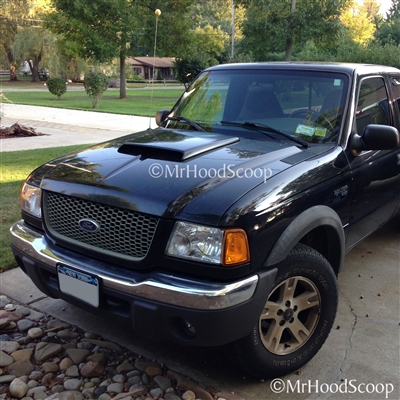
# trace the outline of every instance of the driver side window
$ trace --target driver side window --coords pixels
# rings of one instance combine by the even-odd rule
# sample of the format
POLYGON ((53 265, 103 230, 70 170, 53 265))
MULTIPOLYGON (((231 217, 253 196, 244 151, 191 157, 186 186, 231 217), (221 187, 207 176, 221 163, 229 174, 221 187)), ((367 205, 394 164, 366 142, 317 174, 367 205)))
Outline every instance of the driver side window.
POLYGON ((363 80, 360 88, 356 112, 356 130, 358 134, 362 133, 365 127, 369 124, 390 125, 389 103, 384 80, 380 76, 363 80))

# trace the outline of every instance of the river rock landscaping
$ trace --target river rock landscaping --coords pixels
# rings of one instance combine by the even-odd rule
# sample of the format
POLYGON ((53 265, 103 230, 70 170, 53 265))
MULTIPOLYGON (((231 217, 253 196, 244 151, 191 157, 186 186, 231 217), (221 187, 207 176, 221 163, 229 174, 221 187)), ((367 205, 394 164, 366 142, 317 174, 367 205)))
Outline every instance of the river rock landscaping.
POLYGON ((23 305, 17 305, 4 296, 0 296, 0 400, 16 399, 29 400, 78 400, 91 399, 108 400, 112 399, 125 400, 149 400, 153 399, 176 400, 214 400, 244 400, 234 394, 218 392, 211 393, 190 379, 153 360, 147 360, 111 341, 104 340, 95 333, 88 332, 23 305))

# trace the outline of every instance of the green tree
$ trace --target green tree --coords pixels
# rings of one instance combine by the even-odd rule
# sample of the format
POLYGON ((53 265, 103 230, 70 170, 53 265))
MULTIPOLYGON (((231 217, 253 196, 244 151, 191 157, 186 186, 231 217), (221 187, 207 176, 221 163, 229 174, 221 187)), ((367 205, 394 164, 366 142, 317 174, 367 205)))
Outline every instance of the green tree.
POLYGON ((376 2, 372 1, 367 2, 361 5, 354 0, 350 7, 345 10, 341 17, 341 21, 346 28, 349 37, 355 42, 364 45, 371 41, 373 39, 376 28, 375 20, 378 10, 376 2))
POLYGON ((47 30, 39 27, 28 27, 30 28, 25 28, 18 33, 15 38, 12 49, 16 58, 27 60, 32 73, 32 81, 40 81, 39 74, 39 67, 44 59, 54 52, 56 40, 54 35, 47 30))
POLYGON ((46 83, 47 87, 51 94, 56 95, 58 100, 59 100, 62 95, 63 94, 67 91, 67 87, 65 82, 63 79, 55 77, 56 78, 52 78, 48 79, 46 83))
POLYGON ((84 82, 84 86, 87 94, 88 94, 92 101, 93 108, 97 109, 99 105, 101 99, 104 93, 108 89, 109 80, 105 74, 99 72, 91 71, 85 75, 84 82))
POLYGON ((199 28, 204 29, 208 26, 211 26, 215 32, 219 32, 218 35, 225 48, 225 53, 230 53, 234 46, 231 47, 232 43, 232 32, 234 35, 233 41, 238 42, 242 37, 241 27, 244 19, 245 11, 244 7, 236 1, 233 2, 234 6, 233 15, 234 27, 233 33, 232 31, 232 0, 217 0, 213 1, 205 0, 198 0, 191 6, 190 16, 192 23, 192 30, 196 31, 199 28))
POLYGON ((18 62, 13 53, 12 48, 17 33, 21 30, 24 25, 30 25, 32 21, 27 20, 29 13, 29 7, 28 0, 0 0, 0 44, 4 50, 10 70, 10 81, 14 81, 18 80, 17 76, 18 62))
POLYGON ((246 18, 243 24, 243 31, 245 46, 260 60, 266 59, 269 52, 285 52, 285 60, 291 60, 293 46, 299 46, 312 39, 318 47, 335 47, 342 31, 342 26, 340 22, 340 15, 349 0, 283 0, 279 1, 271 0, 242 0, 241 3, 247 5, 246 18))
POLYGON ((194 43, 191 45, 195 47, 196 53, 201 53, 205 55, 207 64, 210 65, 214 65, 223 62, 226 58, 226 53, 224 58, 225 50, 230 41, 229 36, 218 28, 214 28, 210 25, 207 25, 203 28, 197 27, 194 32, 194 43))
POLYGON ((390 44, 396 45, 400 45, 400 0, 393 0, 390 8, 383 23, 379 26, 375 34, 375 38, 381 45, 390 44))
POLYGON ((400 0, 392 0, 391 5, 387 13, 386 17, 386 21, 389 22, 398 19, 400 19, 400 0))
POLYGON ((205 60, 205 58, 200 55, 191 57, 183 58, 177 58, 174 63, 173 67, 175 76, 178 80, 184 84, 185 88, 187 88, 197 75, 207 67, 205 60))
POLYGON ((377 31, 375 35, 376 40, 383 45, 388 44, 400 45, 400 17, 387 22, 384 22, 377 31))
POLYGON ((138 2, 131 0, 98 0, 94 1, 88 0, 77 1, 65 0, 52 0, 56 10, 47 19, 48 26, 55 32, 63 35, 65 39, 76 44, 79 56, 99 62, 109 62, 115 57, 119 57, 121 83, 120 90, 120 98, 126 98, 125 60, 130 51, 132 43, 137 47, 144 46, 151 49, 154 43, 156 19, 154 12, 159 7, 162 11, 159 27, 159 48, 164 50, 157 54, 171 52, 175 44, 179 45, 186 42, 185 37, 185 15, 191 0, 173 0, 161 1, 145 0, 138 2))

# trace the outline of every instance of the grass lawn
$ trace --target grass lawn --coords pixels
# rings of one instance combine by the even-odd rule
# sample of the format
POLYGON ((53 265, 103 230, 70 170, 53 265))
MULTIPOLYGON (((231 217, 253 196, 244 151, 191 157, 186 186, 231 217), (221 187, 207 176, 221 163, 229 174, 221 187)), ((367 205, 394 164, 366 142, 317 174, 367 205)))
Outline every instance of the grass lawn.
POLYGON ((22 151, 6 152, 0 153, 0 213, 1 217, 0 234, 0 269, 6 269, 16 266, 9 244, 9 229, 12 224, 20 219, 19 198, 19 192, 22 184, 31 171, 40 165, 52 159, 79 148, 86 147, 83 145, 77 145, 73 146, 22 151))
POLYGON ((154 88, 153 93, 153 99, 151 99, 152 90, 148 88, 146 89, 127 89, 127 98, 123 99, 119 99, 119 90, 107 90, 104 94, 99 106, 98 110, 93 110, 91 100, 84 90, 74 90, 68 91, 59 99, 46 90, 29 92, 23 91, 3 92, 7 99, 13 103, 30 105, 82 110, 144 116, 154 116, 157 111, 163 109, 171 109, 185 89, 158 88, 154 88))

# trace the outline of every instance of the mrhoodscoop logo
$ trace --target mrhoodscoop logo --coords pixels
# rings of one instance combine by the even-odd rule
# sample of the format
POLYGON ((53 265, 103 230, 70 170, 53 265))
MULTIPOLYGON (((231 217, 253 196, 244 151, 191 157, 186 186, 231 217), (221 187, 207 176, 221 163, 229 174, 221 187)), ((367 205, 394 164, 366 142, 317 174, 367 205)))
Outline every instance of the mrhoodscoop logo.
POLYGON ((167 165, 162 165, 158 163, 153 163, 149 168, 149 173, 151 177, 156 179, 161 178, 169 178, 186 179, 199 178, 204 179, 208 178, 212 179, 216 178, 225 179, 237 178, 242 179, 248 179, 252 178, 263 179, 264 184, 272 175, 272 171, 268 168, 243 168, 237 167, 233 164, 224 165, 220 168, 200 168, 196 165, 189 166, 189 165, 182 166, 177 164, 173 166, 167 165))
POLYGON ((295 393, 300 394, 313 394, 344 394, 346 395, 353 394, 357 395, 353 398, 363 398, 363 396, 357 396, 359 394, 364 395, 379 395, 379 398, 383 398, 388 399, 390 394, 394 391, 394 385, 390 383, 367 383, 359 382, 355 379, 350 380, 346 379, 340 383, 324 383, 317 380, 313 381, 309 380, 305 382, 298 380, 294 381, 277 378, 271 381, 270 384, 271 391, 276 394, 291 394, 295 393))

